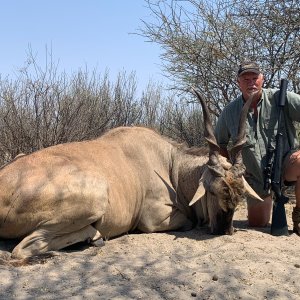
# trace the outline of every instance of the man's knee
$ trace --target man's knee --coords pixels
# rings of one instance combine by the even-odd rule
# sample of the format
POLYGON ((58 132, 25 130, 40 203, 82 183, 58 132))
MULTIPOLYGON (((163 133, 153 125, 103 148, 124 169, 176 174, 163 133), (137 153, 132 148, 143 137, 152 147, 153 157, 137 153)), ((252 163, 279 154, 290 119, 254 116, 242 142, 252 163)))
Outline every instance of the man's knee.
POLYGON ((290 156, 285 159, 284 163, 283 167, 284 166, 283 178, 287 185, 292 185, 289 183, 294 183, 299 179, 300 175, 300 150, 293 152, 290 156))
POLYGON ((269 223, 271 214, 272 206, 272 198, 273 197, 269 196, 265 198, 263 202, 256 202, 248 201, 248 223, 250 227, 266 227, 269 223))

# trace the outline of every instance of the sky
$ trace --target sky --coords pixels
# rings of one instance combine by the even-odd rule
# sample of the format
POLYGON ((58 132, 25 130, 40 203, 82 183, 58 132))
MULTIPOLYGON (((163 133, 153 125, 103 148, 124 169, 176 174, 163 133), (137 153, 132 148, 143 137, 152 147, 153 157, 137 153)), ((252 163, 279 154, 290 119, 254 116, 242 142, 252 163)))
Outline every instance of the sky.
POLYGON ((138 32, 138 28, 143 26, 142 20, 151 21, 150 12, 144 0, 25 0, 0 0, 0 25, 1 29, 0 60, 0 70, 1 78, 15 78, 19 69, 25 66, 29 51, 33 54, 39 66, 43 67, 46 63, 46 52, 51 53, 52 59, 58 66, 58 71, 65 71, 68 75, 82 69, 95 70, 102 75, 107 70, 113 82, 116 78, 118 73, 124 71, 128 73, 135 72, 138 85, 142 90, 151 81, 163 84, 166 79, 162 76, 160 55, 161 51, 158 44, 147 42, 145 38, 132 33, 138 32))

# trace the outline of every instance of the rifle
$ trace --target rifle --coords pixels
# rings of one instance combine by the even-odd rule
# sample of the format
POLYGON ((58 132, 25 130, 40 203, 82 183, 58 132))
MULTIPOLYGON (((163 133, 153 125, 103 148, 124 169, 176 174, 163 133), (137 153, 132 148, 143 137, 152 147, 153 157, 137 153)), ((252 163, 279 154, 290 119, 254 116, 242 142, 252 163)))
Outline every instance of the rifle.
MULTIPOLYGON (((273 207, 271 229, 271 234, 275 236, 288 235, 288 228, 286 216, 285 205, 289 200, 287 196, 282 193, 282 187, 281 172, 282 168, 283 148, 283 132, 284 128, 281 124, 283 119, 283 109, 285 104, 286 98, 286 94, 288 81, 285 79, 281 79, 279 96, 278 103, 278 127, 276 137, 276 145, 275 150, 273 147, 273 151, 271 146, 267 151, 271 150, 270 154, 268 155, 273 156, 273 152, 275 155, 271 170, 271 188, 274 192, 273 207)), ((269 170, 270 164, 267 164, 267 173, 269 170)))

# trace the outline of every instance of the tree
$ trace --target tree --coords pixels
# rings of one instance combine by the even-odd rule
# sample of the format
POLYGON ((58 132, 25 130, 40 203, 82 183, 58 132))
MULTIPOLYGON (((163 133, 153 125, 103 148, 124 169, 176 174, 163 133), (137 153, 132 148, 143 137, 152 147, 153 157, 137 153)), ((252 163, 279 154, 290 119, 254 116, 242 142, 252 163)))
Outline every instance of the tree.
POLYGON ((150 82, 140 98, 137 94, 137 84, 135 72, 128 74, 124 71, 119 73, 114 83, 110 80, 108 70, 103 74, 98 74, 95 70, 91 72, 80 69, 75 73, 67 76, 65 73, 57 74, 57 67, 51 58, 47 60, 45 68, 40 67, 36 62, 35 57, 31 51, 28 56, 25 67, 21 68, 15 80, 0 79, 0 165, 9 161, 21 153, 27 154, 57 144, 96 138, 109 129, 119 126, 141 125, 153 128, 165 135, 177 140, 193 145, 201 143, 202 135, 198 133, 202 127, 202 118, 198 111, 187 109, 186 105, 176 103, 175 95, 170 93, 165 96, 163 86, 150 82))
POLYGON ((190 86, 195 86, 206 96, 210 111, 218 117, 224 106, 239 93, 236 81, 236 74, 238 66, 244 60, 258 60, 265 74, 265 83, 267 87, 278 86, 281 77, 287 77, 291 83, 290 88, 297 93, 300 89, 300 75, 299 71, 300 53, 300 38, 299 34, 300 20, 300 1, 270 0, 253 1, 239 0, 223 0, 219 1, 203 0, 144 0, 155 20, 151 23, 144 20, 138 33, 152 42, 159 43, 163 51, 161 55, 163 71, 175 81, 172 88, 184 93, 190 90, 190 86))

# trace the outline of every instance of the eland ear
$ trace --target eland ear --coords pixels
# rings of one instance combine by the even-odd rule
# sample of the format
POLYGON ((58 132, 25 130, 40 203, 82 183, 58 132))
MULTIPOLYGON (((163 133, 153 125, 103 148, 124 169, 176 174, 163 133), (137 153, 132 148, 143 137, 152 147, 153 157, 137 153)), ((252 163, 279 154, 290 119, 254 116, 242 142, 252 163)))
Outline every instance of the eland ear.
POLYGON ((192 199, 189 204, 189 206, 193 206, 192 205, 203 197, 206 191, 204 187, 204 183, 203 183, 208 171, 206 168, 202 175, 199 181, 199 185, 192 199))
POLYGON ((189 206, 191 206, 196 202, 202 198, 200 197, 203 197, 205 193, 205 189, 202 181, 201 181, 197 190, 193 197, 193 198, 189 204, 189 206))
POLYGON ((242 176, 244 184, 244 186, 248 195, 255 199, 263 202, 264 201, 254 190, 248 183, 244 177, 245 176, 242 176))

